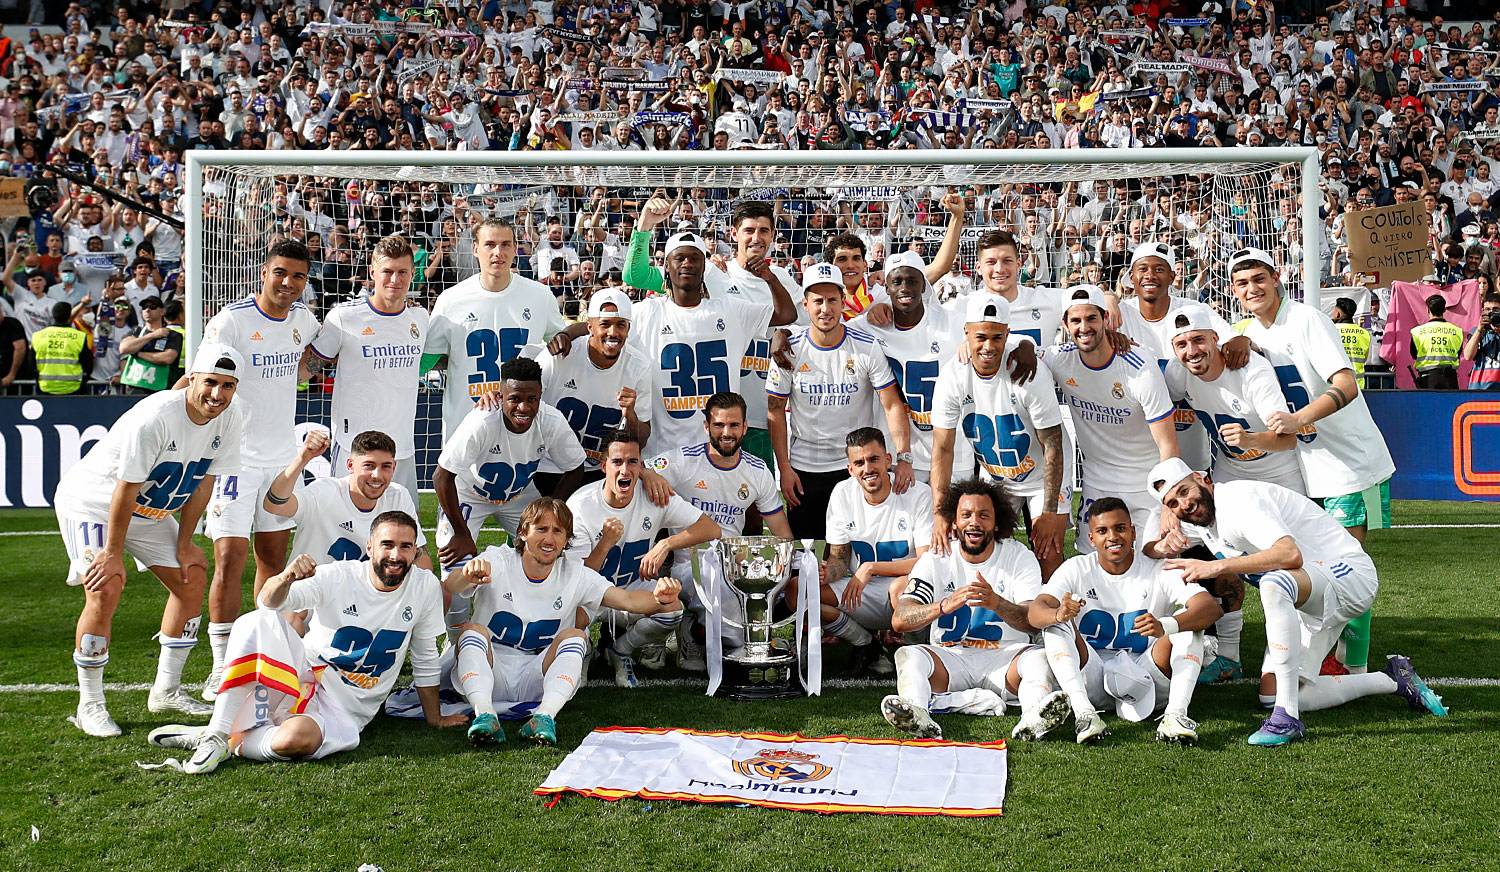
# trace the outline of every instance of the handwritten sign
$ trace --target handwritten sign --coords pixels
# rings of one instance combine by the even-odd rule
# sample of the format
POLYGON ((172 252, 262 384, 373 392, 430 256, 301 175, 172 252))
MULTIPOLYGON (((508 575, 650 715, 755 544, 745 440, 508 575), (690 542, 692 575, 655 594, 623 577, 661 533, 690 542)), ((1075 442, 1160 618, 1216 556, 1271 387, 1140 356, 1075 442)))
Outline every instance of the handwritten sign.
POLYGON ((1352 271, 1366 277, 1367 282, 1380 286, 1388 286, 1395 281, 1419 282, 1433 270, 1428 238, 1429 228, 1424 206, 1419 201, 1361 210, 1348 216, 1346 224, 1352 271))

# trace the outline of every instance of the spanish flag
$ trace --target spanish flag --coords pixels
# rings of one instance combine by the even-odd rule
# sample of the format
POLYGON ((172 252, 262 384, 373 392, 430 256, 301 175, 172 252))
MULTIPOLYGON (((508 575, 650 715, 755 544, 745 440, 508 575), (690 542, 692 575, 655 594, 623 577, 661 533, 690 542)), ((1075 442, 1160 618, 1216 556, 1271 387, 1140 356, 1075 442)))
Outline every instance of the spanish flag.
POLYGON ((874 298, 868 289, 867 280, 861 282, 853 291, 845 290, 844 295, 843 319, 847 321, 859 316, 875 303, 874 298))
POLYGON ((250 653, 236 659, 226 665, 220 687, 221 693, 232 688, 247 684, 260 684, 296 698, 301 697, 301 683, 296 669, 275 659, 259 653, 250 653))

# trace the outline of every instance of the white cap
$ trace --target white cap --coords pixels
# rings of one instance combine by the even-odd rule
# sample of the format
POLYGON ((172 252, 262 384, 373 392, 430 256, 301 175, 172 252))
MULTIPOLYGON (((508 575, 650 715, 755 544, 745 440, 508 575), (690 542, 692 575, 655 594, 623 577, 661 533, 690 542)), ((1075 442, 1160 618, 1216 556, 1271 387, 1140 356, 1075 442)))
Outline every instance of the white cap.
POLYGON ((803 274, 802 289, 804 293, 816 285, 827 284, 833 284, 842 290, 844 286, 842 271, 831 263, 819 262, 808 267, 803 274))
POLYGON ((1067 312, 1073 305, 1088 304, 1098 307, 1102 312, 1107 311, 1106 301, 1104 291, 1096 285, 1083 284, 1072 286, 1063 291, 1063 314, 1065 319, 1067 312))
POLYGON ((926 275, 926 264, 922 257, 913 251, 903 251, 886 258, 883 264, 883 270, 889 283, 889 274, 896 269, 905 267, 915 269, 922 275, 925 289, 930 289, 932 286, 926 275))
POLYGON ((1276 262, 1270 254, 1262 249, 1251 247, 1244 247, 1236 250, 1231 254, 1226 271, 1231 277, 1241 263, 1250 262, 1258 262, 1266 264, 1274 271, 1276 262))
POLYGON ((193 359, 189 374, 203 373, 230 376, 237 379, 243 376, 245 369, 245 363, 242 355, 230 345, 214 342, 204 342, 199 347, 193 359))
POLYGON ((692 247, 707 256, 707 246, 702 237, 690 231, 677 233, 669 238, 664 249, 664 256, 668 256, 681 247, 692 247))
POLYGON ((618 288, 601 288, 593 293, 589 299, 585 318, 619 318, 627 320, 632 320, 632 302, 627 294, 618 288), (605 311, 603 307, 607 305, 615 306, 615 311, 605 311))
POLYGON ((1159 462, 1152 467, 1146 478, 1147 490, 1159 501, 1164 501, 1166 494, 1187 478, 1193 475, 1194 471, 1181 458, 1173 457, 1159 462))
POLYGON ((1103 679, 1104 690, 1116 701, 1116 713, 1120 718, 1134 722, 1146 721, 1155 711, 1156 693, 1155 682, 1140 662, 1133 656, 1117 656, 1105 661, 1103 679))
POLYGON ((967 296, 965 307, 965 324, 991 323, 1008 324, 1010 316, 1010 305, 1004 298, 994 294, 981 292, 967 296))
POLYGON ((1172 314, 1172 338, 1187 332, 1202 331, 1216 332, 1209 311, 1206 307, 1188 306, 1172 314))
POLYGON ((1177 267, 1177 260, 1170 246, 1163 242, 1149 241, 1138 245, 1133 249, 1130 261, 1130 267, 1148 257, 1155 257, 1163 260, 1175 274, 1177 267))

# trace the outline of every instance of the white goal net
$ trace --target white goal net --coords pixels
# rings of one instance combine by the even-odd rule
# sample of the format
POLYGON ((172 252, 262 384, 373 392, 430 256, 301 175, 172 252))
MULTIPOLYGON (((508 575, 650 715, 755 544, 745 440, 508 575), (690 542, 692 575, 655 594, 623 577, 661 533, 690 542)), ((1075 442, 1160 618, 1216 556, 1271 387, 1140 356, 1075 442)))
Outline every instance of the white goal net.
MULTIPOLYGON (((266 250, 283 237, 302 239, 314 257, 306 302, 318 315, 368 289, 368 256, 375 241, 393 232, 408 236, 418 253, 411 303, 430 307, 444 288, 476 272, 469 227, 485 216, 509 217, 518 229, 517 272, 552 285, 566 314, 573 315, 595 287, 618 283, 639 207, 654 194, 678 203, 660 234, 692 228, 717 244, 721 256, 733 256, 727 220, 737 202, 760 199, 774 206, 778 233, 771 257, 797 277, 835 233, 859 236, 876 281, 885 257, 911 249, 932 260, 947 231, 951 216, 939 203, 948 192, 964 194, 966 205, 958 259, 938 289, 944 294, 965 293, 977 285, 975 240, 988 229, 1010 229, 1020 240, 1023 284, 1060 287, 1087 282, 1121 290, 1130 250, 1140 241, 1165 241, 1176 251, 1180 266, 1176 293, 1214 306, 1232 321, 1238 314, 1223 271, 1230 252, 1245 245, 1264 248, 1284 264, 1282 279, 1294 298, 1316 285, 1320 272, 1314 149, 1238 149, 967 152, 413 152, 196 152, 189 157, 187 246, 190 344, 218 309, 255 291, 266 250)), ((439 448, 441 376, 425 383, 417 430, 418 462, 425 487, 439 448)), ((335 372, 325 372, 304 388, 299 420, 326 422, 335 372)))

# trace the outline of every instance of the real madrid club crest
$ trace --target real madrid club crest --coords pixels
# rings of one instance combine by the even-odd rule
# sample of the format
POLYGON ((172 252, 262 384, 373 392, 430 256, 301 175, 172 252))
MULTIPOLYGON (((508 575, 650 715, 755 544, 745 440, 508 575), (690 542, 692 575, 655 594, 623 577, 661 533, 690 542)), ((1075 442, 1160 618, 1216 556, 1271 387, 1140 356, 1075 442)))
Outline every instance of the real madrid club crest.
POLYGON ((1031 310, 1031 318, 1034 320, 1041 320, 1041 313, 1039 308, 1033 307, 1031 310))
POLYGON ((526 321, 531 320, 532 314, 530 307, 525 307, 522 311, 522 319, 526 321))
POLYGON ((563 607, 563 602, 560 596, 556 598, 553 605, 555 610, 561 610, 563 607))
POLYGON ((932 353, 936 354, 940 353, 940 346, 938 342, 935 341, 931 343, 930 349, 932 353))
POLYGON ((750 493, 748 484, 742 482, 738 488, 737 495, 740 500, 745 500, 749 498, 750 493))
POLYGON ((716 320, 716 327, 719 332, 723 332, 725 329, 725 324, 724 319, 720 318, 716 320))
POLYGON ((832 767, 818 762, 816 755, 789 749, 761 749, 753 757, 732 761, 734 771, 745 777, 779 782, 804 783, 821 780, 832 773, 832 767))
POLYGON ((413 611, 411 606, 406 606, 402 613, 402 619, 406 622, 411 622, 413 619, 413 611))
POLYGON ((847 374, 852 375, 855 373, 854 361, 851 358, 844 361, 844 369, 847 374))
POLYGON ((300 336, 300 332, 295 326, 292 330, 292 336, 294 343, 300 346, 302 343, 300 336))
POLYGON ((210 446, 211 450, 216 450, 220 448, 221 444, 221 437, 217 435, 213 439, 210 446))
POLYGON ((413 339, 420 339, 421 335, 420 329, 415 322, 414 322, 409 325, 409 332, 413 339))
POLYGON ((1119 382, 1115 382, 1112 386, 1111 393, 1114 398, 1118 400, 1123 400, 1125 395, 1122 384, 1119 382))
POLYGON ((642 528, 648 532, 652 527, 652 522, 650 518, 644 518, 642 521, 642 528))

